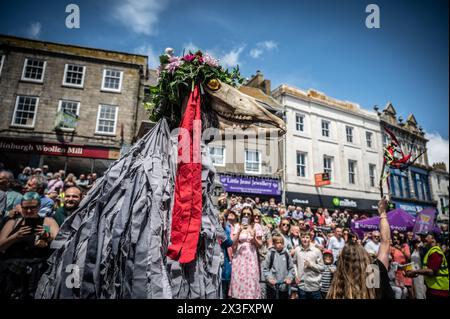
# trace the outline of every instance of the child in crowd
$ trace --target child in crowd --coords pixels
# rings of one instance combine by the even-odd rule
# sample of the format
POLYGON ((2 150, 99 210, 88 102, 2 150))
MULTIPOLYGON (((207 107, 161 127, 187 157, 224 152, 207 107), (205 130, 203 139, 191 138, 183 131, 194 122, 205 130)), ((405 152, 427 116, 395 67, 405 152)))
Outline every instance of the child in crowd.
POLYGON ((263 263, 263 275, 268 284, 267 287, 267 299, 289 299, 289 288, 294 278, 294 265, 291 257, 284 245, 284 237, 278 234, 272 237, 273 247, 271 247, 263 263))
POLYGON ((333 264, 334 262, 333 254, 331 250, 324 250, 323 254, 324 270, 322 273, 321 284, 321 290, 322 298, 325 299, 329 290, 334 274, 336 270, 336 266, 333 264))

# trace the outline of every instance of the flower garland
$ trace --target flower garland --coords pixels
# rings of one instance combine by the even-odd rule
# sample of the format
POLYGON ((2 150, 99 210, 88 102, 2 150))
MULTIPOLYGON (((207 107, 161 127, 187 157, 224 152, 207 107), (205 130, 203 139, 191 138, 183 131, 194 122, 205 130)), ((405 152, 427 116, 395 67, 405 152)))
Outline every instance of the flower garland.
POLYGON ((220 88, 220 82, 236 87, 242 84, 245 79, 241 77, 238 65, 230 72, 219 65, 219 61, 207 54, 198 51, 194 54, 190 52, 182 57, 173 56, 170 50, 166 50, 166 54, 160 56, 160 65, 157 71, 158 79, 158 84, 151 87, 144 100, 144 107, 149 113, 150 120, 157 121, 164 116, 168 118, 173 122, 179 123, 181 116, 181 110, 183 101, 196 84, 199 84, 202 89, 205 85, 212 90, 216 90, 220 88))

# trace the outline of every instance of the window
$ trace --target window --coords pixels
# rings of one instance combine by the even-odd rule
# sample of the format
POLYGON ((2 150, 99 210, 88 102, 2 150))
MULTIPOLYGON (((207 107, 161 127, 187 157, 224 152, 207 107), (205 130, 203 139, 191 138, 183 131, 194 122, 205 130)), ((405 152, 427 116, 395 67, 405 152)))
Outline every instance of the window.
POLYGON ((0 75, 1 77, 4 62, 5 58, 5 55, 0 55, 0 75))
POLYGON ((63 81, 63 85, 77 87, 83 87, 84 83, 85 67, 83 66, 76 65, 70 64, 66 64, 65 67, 64 77, 63 81))
POLYGON ((217 146, 213 146, 211 147, 210 148, 210 157, 211 155, 212 163, 216 166, 225 166, 225 147, 217 146))
MULTIPOLYGON (((74 101, 64 100, 60 100, 58 107, 58 112, 62 110, 67 113, 70 113, 77 116, 78 117, 79 116, 79 112, 80 102, 74 101)), ((62 125, 64 126, 58 126, 61 128, 69 129, 73 129, 73 127, 69 127, 62 125)))
POLYGON ((373 136, 372 132, 366 132, 366 143, 368 148, 372 148, 372 136, 373 136))
POLYGON ((328 156, 324 156, 323 161, 323 167, 324 173, 328 173, 331 181, 333 175, 332 174, 333 157, 328 156))
POLYGON ((322 136, 327 137, 331 136, 330 135, 330 122, 325 120, 322 120, 322 125, 321 123, 322 129, 322 136))
POLYGON ((37 59, 25 59, 25 61, 22 76, 22 80, 42 83, 44 78, 45 71, 46 65, 46 61, 37 59))
POLYGON ((427 175, 418 173, 412 173, 414 185, 416 198, 422 200, 430 200, 430 191, 429 186, 428 179, 427 175))
POLYGON ((248 173, 261 173, 261 169, 260 152, 256 151, 254 151, 246 150, 245 155, 245 172, 248 173))
POLYGON ((297 168, 297 176, 302 177, 306 177, 306 160, 307 154, 302 152, 297 152, 296 164, 297 168))
POLYGON ((353 127, 347 126, 346 127, 346 138, 347 142, 352 143, 353 143, 353 127))
POLYGON ((376 165, 372 164, 369 164, 369 173, 370 185, 371 187, 375 187, 375 175, 376 165))
POLYGON ((103 77, 102 90, 115 92, 119 92, 121 91, 123 72, 121 71, 109 69, 105 69, 103 75, 103 77))
POLYGON ((410 198, 411 197, 409 185, 409 181, 408 176, 406 172, 402 172, 398 170, 391 170, 391 173, 389 177, 390 180, 391 190, 392 195, 396 197, 406 198, 410 198))
POLYGON ((37 97, 22 96, 18 96, 16 100, 15 111, 14 109, 13 119, 11 125, 21 126, 26 127, 34 127, 39 100, 39 98, 37 97))
POLYGON ((385 133, 383 133, 382 136, 383 142, 383 146, 387 146, 389 142, 389 138, 387 134, 385 133))
POLYGON ((356 176, 356 161, 350 160, 348 162, 349 183, 351 184, 355 184, 356 176))
POLYGON ((296 114, 296 130, 302 132, 304 131, 304 115, 300 114, 296 114))
POLYGON ((115 135, 116 129, 117 115, 118 107, 114 106, 106 105, 100 105, 99 107, 97 120, 96 133, 103 134, 115 135))

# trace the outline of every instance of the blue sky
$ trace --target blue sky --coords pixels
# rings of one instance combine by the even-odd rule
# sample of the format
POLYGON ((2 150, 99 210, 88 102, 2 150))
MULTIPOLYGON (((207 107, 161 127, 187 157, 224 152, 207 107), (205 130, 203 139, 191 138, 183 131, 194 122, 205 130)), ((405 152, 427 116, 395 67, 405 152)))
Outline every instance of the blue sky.
POLYGON ((405 119, 412 112, 432 140, 430 144, 440 148, 433 157, 443 156, 448 163, 449 115, 449 32, 448 1, 435 0, 431 1, 325 0, 296 1, 244 0, 240 2, 162 0, 51 1, 47 0, 37 1, 17 0, 13 2, 5 1, 0 2, 0 33, 93 47, 150 54, 150 66, 155 67, 157 57, 167 47, 173 47, 179 55, 183 48, 198 48, 209 51, 227 65, 239 64, 243 75, 248 78, 259 69, 271 81, 273 88, 284 83, 304 89, 314 88, 336 98, 357 103, 370 110, 376 104, 384 107, 389 100, 405 119), (79 5, 81 13, 81 29, 69 29, 65 28, 66 7, 70 2, 79 5), (369 29, 365 27, 366 5, 376 3, 380 7, 381 28, 369 29))

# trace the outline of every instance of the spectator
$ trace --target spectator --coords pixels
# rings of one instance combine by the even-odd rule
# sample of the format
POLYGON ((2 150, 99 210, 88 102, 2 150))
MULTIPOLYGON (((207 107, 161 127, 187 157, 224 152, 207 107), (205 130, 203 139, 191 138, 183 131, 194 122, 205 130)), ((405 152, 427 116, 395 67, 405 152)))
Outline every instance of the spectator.
POLYGON ((331 224, 333 220, 329 213, 327 209, 324 209, 323 212, 323 214, 325 222, 325 226, 329 227, 331 224))
POLYGON ((310 207, 307 207, 303 215, 304 217, 305 222, 309 223, 313 218, 313 214, 310 207))
POLYGON ((262 244, 262 238, 263 234, 261 226, 253 222, 253 211, 249 208, 244 208, 241 213, 241 223, 236 225, 233 234, 233 246, 234 254, 232 264, 232 269, 229 296, 236 299, 259 299, 261 295, 260 286, 260 275, 258 263, 258 257, 257 250, 262 244))
POLYGON ((313 227, 310 231, 310 233, 311 239, 315 246, 321 251, 323 251, 326 246, 326 242, 321 232, 317 232, 313 227))
POLYGON ((299 247, 301 244, 300 233, 300 229, 298 225, 291 225, 290 228, 290 233, 289 240, 291 244, 291 248, 290 252, 291 256, 293 256, 295 252, 295 248, 299 247))
POLYGON ((321 287, 321 273, 324 269, 322 254, 314 245, 311 245, 311 241, 310 234, 307 232, 301 234, 301 246, 295 249, 294 258, 296 281, 298 288, 298 293, 299 299, 321 299, 320 289, 321 287))
MULTIPOLYGON (((422 264, 421 249, 422 245, 421 241, 417 239, 413 239, 411 242, 413 248, 411 256, 412 268, 413 270, 417 270, 422 269, 423 265, 422 264)), ((426 299, 426 289, 423 276, 418 276, 413 278, 413 283, 415 298, 418 299, 426 299)))
POLYGON ((325 299, 329 290, 334 274, 336 271, 336 266, 334 265, 333 254, 331 250, 324 250, 323 253, 324 271, 323 269, 321 280, 321 295, 323 299, 325 299))
POLYGON ((42 168, 42 172, 43 176, 47 176, 48 172, 49 174, 49 169, 48 165, 43 165, 42 168))
POLYGON ((349 233, 350 233, 349 229, 345 228, 344 230, 343 228, 343 238, 346 243, 348 242, 349 238, 349 233))
POLYGON ((228 299, 228 293, 230 285, 231 276, 232 268, 230 256, 228 250, 228 248, 232 246, 233 243, 231 239, 231 229, 229 225, 226 221, 226 217, 224 213, 219 214, 219 220, 224 230, 226 235, 225 240, 221 242, 221 246, 223 258, 222 271, 222 295, 224 299, 228 299))
POLYGON ((398 286, 396 279, 395 273, 396 273, 398 269, 398 265, 396 262, 392 262, 392 258, 390 258, 390 262, 388 274, 389 274, 390 283, 392 290, 393 290, 395 299, 406 299, 408 292, 407 288, 404 286, 398 286))
POLYGON ((325 225, 325 219, 323 215, 323 210, 322 208, 318 208, 316 212, 315 219, 315 224, 319 225, 317 226, 321 226, 325 225))
POLYGON ((301 207, 299 206, 297 206, 295 210, 292 214, 292 219, 297 221, 303 219, 303 212, 301 207))
POLYGON ((11 189, 11 187, 13 180, 13 174, 9 171, 2 170, 4 171, 0 171, 0 190, 1 190, 6 193, 6 201, 4 210, 5 212, 9 212, 11 210, 15 207, 15 202, 20 203, 22 196, 21 194, 11 189))
POLYGON ((56 210, 54 218, 59 226, 61 226, 67 217, 73 214, 79 206, 82 199, 82 190, 78 187, 71 187, 65 190, 64 205, 56 210))
MULTIPOLYGON (((390 283, 388 274, 389 262, 390 240, 390 228, 387 219, 387 199, 383 198, 378 205, 378 209, 380 216, 380 224, 381 242, 379 251, 376 260, 372 262, 371 258, 362 245, 352 241, 346 244, 342 250, 337 264, 337 268, 329 291, 327 297, 329 299, 372 299, 376 298, 385 299, 393 299, 394 295, 390 283), (375 288, 377 285, 371 286, 366 284, 369 274, 373 274, 375 271, 378 275, 379 282, 377 282, 379 288, 375 288)), ((335 256, 335 251, 332 255, 335 256)))
MULTIPOLYGON (((392 240, 393 244, 391 247, 391 252, 392 260, 399 265, 404 265, 410 262, 410 258, 411 256, 408 244, 404 242, 402 242, 399 235, 395 235, 392 240)), ((396 286, 403 288, 405 286, 408 290, 410 298, 413 296, 412 285, 412 279, 405 276, 405 271, 401 267, 397 267, 397 271, 395 272, 396 282, 396 286)))
POLYGON ((262 205, 261 206, 261 201, 259 197, 255 197, 255 208, 260 209, 261 209, 262 205))
POLYGON ((266 298, 266 285, 264 281, 265 280, 263 274, 262 265, 270 247, 272 247, 272 240, 271 229, 265 225, 262 220, 262 215, 259 210, 255 208, 253 212, 254 223, 260 225, 262 229, 263 234, 262 239, 262 245, 258 248, 258 252, 259 264, 261 267, 260 271, 261 275, 261 298, 264 299, 266 298))
POLYGON ((79 187, 86 188, 88 184, 88 180, 86 178, 85 174, 80 174, 80 176, 78 180, 76 181, 76 185, 79 187))
POLYGON ((292 245, 290 241, 290 237, 289 234, 291 223, 290 225, 290 220, 286 217, 282 218, 281 219, 277 233, 283 237, 284 239, 284 244, 287 251, 291 251, 292 247, 292 245))
POLYGON ((52 178, 48 183, 48 188, 49 192, 57 192, 58 194, 64 190, 64 182, 62 181, 60 173, 55 173, 52 178))
POLYGON ((58 172, 59 174, 61 179, 64 180, 65 180, 66 176, 66 174, 65 170, 59 170, 58 172))
POLYGON ((49 256, 50 251, 49 249, 50 243, 55 237, 59 230, 58 226, 54 220, 47 217, 43 218, 39 217, 40 195, 34 192, 29 192, 23 195, 21 202, 21 218, 9 219, 0 233, 0 249, 2 262, 0 264, 0 298, 29 299, 33 298, 40 277, 45 269, 46 261, 49 256))
POLYGON ((289 299, 289 287, 291 284, 294 277, 294 267, 292 259, 285 247, 284 238, 276 234, 273 238, 273 247, 271 247, 262 265, 263 275, 268 284, 267 289, 267 299, 274 299, 278 297, 278 299, 289 299))
POLYGON ((410 270, 405 273, 409 277, 415 277, 419 275, 424 276, 425 284, 427 288, 426 295, 426 299, 448 299, 449 295, 449 276, 447 260, 444 253, 437 243, 436 240, 435 234, 429 233, 424 239, 425 245, 428 250, 423 260, 423 268, 418 270, 410 270))
POLYGON ((334 234, 329 240, 328 244, 327 249, 332 251, 333 253, 333 257, 336 264, 338 262, 339 256, 345 244, 345 241, 342 236, 342 228, 338 227, 335 228, 334 234))
MULTIPOLYGON (((54 201, 44 195, 44 193, 47 187, 47 182, 43 176, 39 175, 35 175, 30 178, 27 183, 25 187, 26 192, 37 192, 40 196, 40 206, 39 215, 42 217, 52 217, 54 213, 54 201)), ((15 205, 20 204, 20 202, 16 201, 15 205)))
POLYGON ((18 179, 22 186, 26 185, 26 184, 28 180, 31 176, 31 168, 29 167, 25 167, 22 172, 18 175, 18 179))
POLYGON ((380 244, 380 232, 378 231, 373 231, 370 239, 368 239, 364 246, 364 247, 369 254, 370 255, 373 257, 377 256, 379 250, 380 244))

